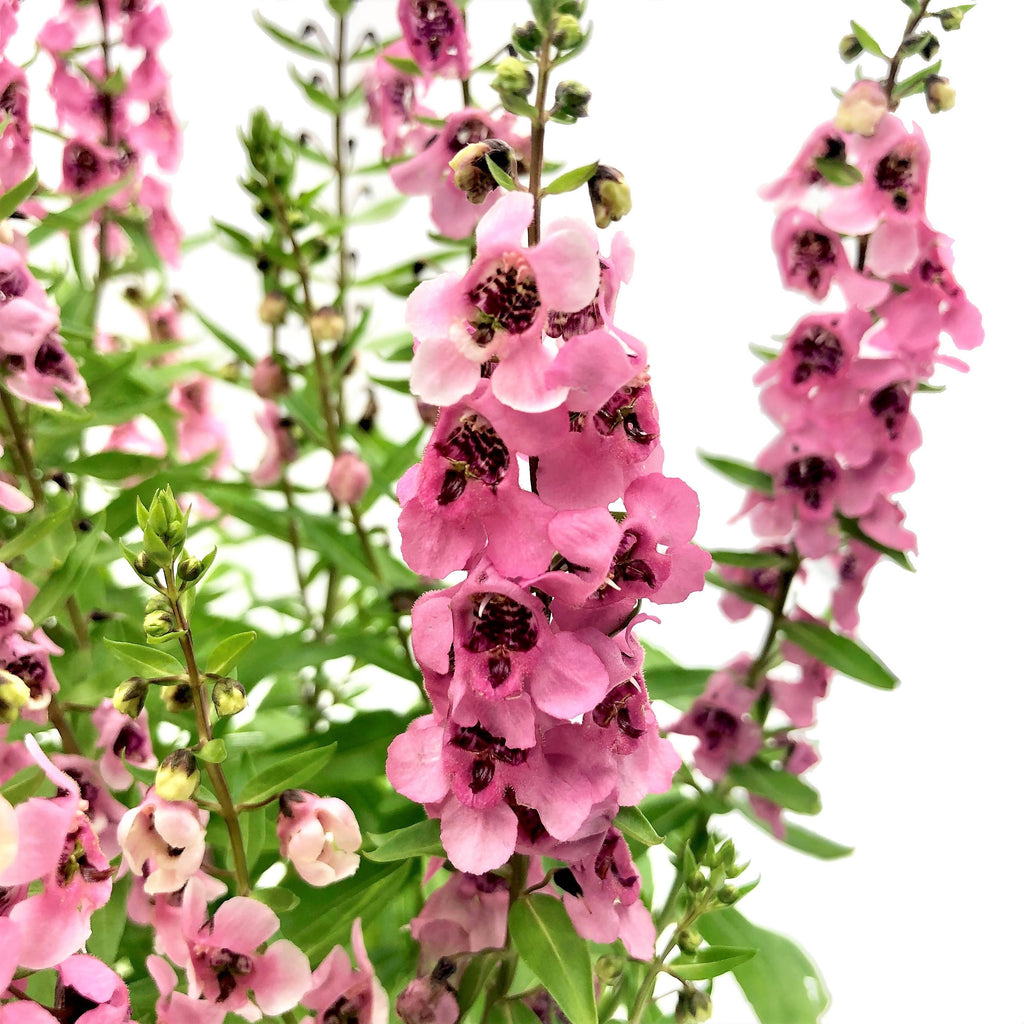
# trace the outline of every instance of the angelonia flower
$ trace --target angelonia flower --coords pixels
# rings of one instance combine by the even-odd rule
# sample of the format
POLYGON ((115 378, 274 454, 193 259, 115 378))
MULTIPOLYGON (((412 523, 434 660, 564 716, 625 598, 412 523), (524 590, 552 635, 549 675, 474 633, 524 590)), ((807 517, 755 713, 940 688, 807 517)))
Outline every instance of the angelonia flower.
MULTIPOLYGON (((412 609, 412 644, 433 709, 390 744, 387 771, 392 785, 440 820, 442 844, 457 873, 430 897, 413 926, 429 972, 438 958, 502 943, 508 884, 494 873, 514 854, 527 855, 539 871, 541 855, 563 860, 558 891, 582 934, 605 943, 620 938, 635 956, 650 956, 655 929, 639 895, 639 874, 619 833, 610 826, 619 808, 668 788, 681 759, 659 732, 643 682, 643 649, 633 632, 639 601, 678 602, 702 587, 711 558, 692 543, 698 515, 697 497, 682 481, 662 475, 658 425, 643 344, 614 324, 615 295, 632 270, 632 252, 620 236, 604 256, 592 229, 577 221, 558 221, 531 247, 522 240, 533 213, 533 199, 522 192, 500 195, 478 225, 476 257, 466 273, 449 273, 421 285, 409 300, 407 318, 415 340, 412 391, 441 409, 422 461, 398 483, 403 554, 413 571, 436 578, 463 572, 462 582, 421 596, 412 609)), ((406 991, 401 1005, 409 1020, 432 1007, 445 1019, 445 977, 406 991)))
MULTIPOLYGON (((919 126, 909 129, 891 112, 883 85, 866 79, 856 82, 841 99, 836 116, 813 130, 787 172, 761 192, 778 205, 772 240, 783 284, 822 305, 791 326, 779 351, 756 374, 762 408, 779 429, 755 464, 771 478, 770 493, 750 491, 743 507, 768 563, 757 569, 725 568, 728 581, 777 600, 783 575, 809 560, 819 560, 833 581, 826 611, 840 631, 854 633, 867 576, 886 552, 898 555, 917 550, 896 497, 914 482, 909 458, 923 440, 911 403, 940 364, 966 370, 964 363, 944 351, 947 339, 960 349, 972 349, 982 342, 981 317, 952 274, 951 241, 932 227, 925 213, 930 153, 919 126)), ((817 704, 826 694, 832 670, 788 640, 780 647, 784 663, 767 678, 751 673, 751 658, 742 658, 711 676, 705 692, 673 729, 697 738, 695 764, 709 779, 720 780, 733 764, 743 764, 762 751, 783 748, 782 769, 798 775, 813 765, 818 756, 796 731, 814 724, 817 704), (767 746, 752 708, 764 697, 780 722, 767 746)), ((751 806, 780 835, 784 827, 778 806, 752 795, 751 806)), ((753 605, 730 593, 722 604, 729 618, 742 618, 753 605)), ((823 618, 797 607, 787 617, 824 626, 823 618)))
POLYGON ((277 830, 282 858, 290 861, 305 882, 321 887, 351 876, 357 870, 359 863, 357 851, 361 843, 361 834, 353 812, 341 799, 330 797, 320 797, 306 791, 288 790, 280 794, 277 830))
MULTIPOLYGON (((99 5, 65 0, 59 12, 45 24, 38 37, 39 46, 52 57, 54 68, 49 90, 56 107, 58 125, 67 136, 62 158, 62 191, 85 195, 122 181, 125 187, 108 200, 113 209, 137 209, 160 257, 174 266, 179 262, 182 231, 169 208, 169 186, 159 175, 175 171, 181 159, 182 135, 170 100, 169 77, 160 60, 160 50, 171 34, 165 6, 150 0, 128 3, 99 5), (121 43, 102 52, 98 41, 100 36, 121 43), (110 56, 115 55, 120 64, 111 66, 110 56)), ((107 223, 109 256, 125 246, 116 225, 107 223)))

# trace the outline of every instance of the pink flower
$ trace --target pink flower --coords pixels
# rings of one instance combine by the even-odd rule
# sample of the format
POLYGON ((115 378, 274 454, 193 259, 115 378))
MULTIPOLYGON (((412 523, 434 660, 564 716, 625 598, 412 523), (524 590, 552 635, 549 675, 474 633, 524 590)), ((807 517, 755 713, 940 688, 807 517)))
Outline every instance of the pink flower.
POLYGON ((274 402, 264 402, 256 417, 257 423, 267 438, 267 448, 259 464, 250 475, 250 480, 255 486, 264 487, 279 481, 285 467, 298 456, 298 447, 292 432, 292 422, 287 416, 282 416, 274 402))
POLYGON ((371 475, 369 467, 356 453, 342 450, 335 458, 328 475, 327 488, 333 499, 341 505, 356 504, 362 500, 371 482, 371 475))
POLYGON ((128 811, 119 823, 118 836, 127 865, 134 873, 145 877, 144 890, 150 894, 167 893, 179 890, 200 867, 205 853, 205 825, 198 807, 190 801, 167 802, 151 789, 139 806, 128 811))
POLYGON ((846 142, 843 133, 838 130, 831 119, 815 128, 801 149, 791 166, 783 176, 760 190, 761 197, 785 206, 799 203, 813 186, 824 185, 824 179, 815 162, 819 159, 846 161, 846 142))
POLYGON ((374 973, 364 945, 360 920, 356 919, 353 925, 351 941, 357 966, 353 968, 344 950, 339 946, 334 947, 314 972, 307 992, 302 998, 303 1004, 316 1012, 315 1024, 332 1024, 336 1021, 347 1021, 356 1024, 387 1024, 389 1017, 387 995, 374 973))
POLYGON ((416 93, 423 80, 401 71, 388 61, 388 57, 411 59, 411 52, 401 39, 385 48, 375 59, 373 64, 364 75, 362 84, 367 106, 367 124, 380 126, 384 141, 382 157, 389 159, 399 156, 408 148, 419 148, 430 133, 429 129, 417 120, 417 115, 431 116, 431 112, 419 103, 416 93))
POLYGON ((18 846, 19 828, 16 814, 13 807, 0 795, 0 872, 2 872, 14 861, 18 846))
POLYGON ((406 1024, 456 1024, 460 1016, 459 1004, 454 990, 445 978, 445 971, 453 971, 454 965, 448 964, 430 975, 413 979, 397 998, 395 1010, 398 1016, 406 1024))
POLYGON ((354 815, 346 803, 336 798, 320 797, 304 791, 286 790, 279 798, 280 809, 277 830, 282 857, 292 862, 300 876, 309 884, 322 887, 355 874, 359 864, 358 849, 361 843, 361 834, 354 815))
POLYGON ((426 972, 442 957, 463 952, 474 952, 488 948, 499 948, 504 944, 509 898, 508 880, 497 874, 474 875, 455 871, 443 885, 428 896, 421 911, 410 923, 411 935, 421 945, 420 968, 426 972))
POLYGON ((121 758, 141 768, 156 768, 157 761, 153 752, 147 712, 143 709, 136 720, 114 709, 111 698, 104 698, 97 710, 92 714, 91 719, 99 734, 96 741, 97 748, 103 750, 99 763, 99 768, 104 780, 112 789, 123 790, 132 785, 133 777, 122 763, 121 758))
POLYGON ((257 950, 278 930, 279 920, 272 910, 257 900, 246 897, 233 897, 221 904, 211 917, 207 917, 205 896, 198 886, 190 884, 186 887, 183 907, 182 930, 189 947, 189 960, 186 966, 190 996, 201 996, 229 1011, 248 1016, 259 1011, 266 1015, 281 1014, 295 1006, 310 986, 311 978, 307 957, 292 943, 284 939, 273 943, 263 953, 257 950))
POLYGON ((157 1024, 221 1024, 228 1012, 223 1006, 213 1001, 196 998, 174 991, 178 983, 177 975, 171 966, 159 956, 151 955, 146 958, 146 966, 159 991, 159 997, 156 1004, 157 1024))
POLYGON ((78 1024, 122 1024, 129 1021, 131 1014, 128 990, 124 981, 109 967, 93 956, 78 953, 57 966, 58 982, 56 998, 58 1006, 81 1007, 77 1018, 78 1024))
POLYGON ((0 188, 7 192, 25 178, 31 166, 31 143, 32 127, 28 112, 28 89, 24 72, 21 68, 0 56, 0 94, 3 98, 0 107, 9 120, 0 136, 0 188))
POLYGON ((470 73, 469 47, 461 11, 453 0, 399 0, 398 15, 404 40, 413 59, 425 74, 447 75, 467 79, 470 73))
POLYGON ((184 463, 194 461, 212 452, 218 452, 218 457, 211 472, 215 478, 230 465, 231 457, 226 423, 214 411, 212 400, 213 385, 209 378, 199 376, 185 382, 175 384, 172 390, 170 402, 172 408, 181 414, 177 429, 179 456, 184 463))

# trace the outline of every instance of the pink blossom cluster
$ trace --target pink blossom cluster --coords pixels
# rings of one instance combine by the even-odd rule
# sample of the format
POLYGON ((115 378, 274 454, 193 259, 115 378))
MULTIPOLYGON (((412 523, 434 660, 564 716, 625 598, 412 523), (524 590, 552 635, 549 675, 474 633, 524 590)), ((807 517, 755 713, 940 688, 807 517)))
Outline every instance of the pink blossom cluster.
POLYGON ((6 121, 0 135, 0 190, 7 191, 21 182, 28 174, 32 165, 31 145, 32 125, 28 113, 28 88, 24 69, 6 57, 7 44, 17 28, 17 14, 21 0, 0 0, 0 116, 6 121))
MULTIPOLYGON (((82 196, 122 181, 126 187, 110 199, 108 206, 123 211, 133 205, 140 211, 156 252, 172 266, 179 262, 182 232, 169 207, 169 185, 155 173, 154 165, 166 174, 175 171, 181 158, 181 131, 171 105, 168 74, 159 59, 159 51, 170 35, 170 26, 164 5, 146 0, 107 0, 86 4, 65 0, 59 13, 45 24, 37 42, 53 58, 54 70, 49 89, 56 106, 58 126, 69 134, 63 150, 61 191, 82 196), (129 51, 133 54, 126 65, 113 66, 110 55, 129 51)), ((113 228, 107 234, 108 256, 117 254, 125 240, 113 228)))
MULTIPOLYGON (((757 466, 771 477, 772 493, 751 492, 744 507, 766 553, 823 560, 834 574, 829 616, 842 631, 853 632, 859 623, 858 607, 867 576, 886 548, 901 552, 916 551, 914 534, 903 526, 904 512, 894 497, 914 481, 909 459, 922 440, 910 401, 940 363, 965 370, 965 363, 939 350, 946 336, 960 349, 972 349, 983 341, 980 316, 952 275, 951 241, 932 227, 925 212, 929 151, 919 126, 910 130, 891 112, 882 85, 862 79, 848 91, 835 118, 814 129, 787 172, 762 193, 779 205, 772 240, 784 285, 823 303, 836 287, 845 302, 802 317, 789 332, 780 352, 757 373, 762 408, 781 430, 758 457, 757 466)), ((796 729, 813 724, 815 703, 825 695, 831 670, 788 642, 781 651, 797 675, 786 681, 748 679, 751 659, 742 659, 712 676, 707 689, 677 728, 699 738, 696 764, 709 778, 720 779, 731 764, 746 762, 763 748, 762 730, 749 711, 765 686, 773 704, 796 729)), ((753 569, 725 568, 725 577, 776 600, 784 571, 779 565, 753 569)), ((806 744, 778 734, 773 742, 790 744, 784 767, 798 774, 818 759, 806 744)), ((722 602, 726 614, 735 619, 747 615, 753 606, 732 594, 722 602)), ((754 801, 778 827, 778 808, 754 801)))
POLYGON ((472 105, 442 117, 424 101, 434 79, 455 77, 467 82, 471 73, 470 54, 461 10, 455 0, 400 0, 397 11, 403 37, 380 52, 364 80, 370 123, 378 126, 383 134, 383 158, 396 162, 390 172, 393 183, 404 194, 430 196, 432 221, 443 235, 457 240, 470 236, 481 216, 496 202, 497 192, 476 206, 454 185, 450 160, 468 145, 497 139, 509 145, 521 165, 529 156, 529 131, 517 131, 515 116, 505 113, 497 115, 472 105), (391 61, 416 63, 418 74, 411 73, 391 61))
MULTIPOLYGON (((387 768, 392 785, 440 820, 442 843, 458 875, 433 896, 416 926, 425 935, 473 935, 475 926, 438 894, 466 890, 484 907, 509 898, 490 874, 515 853, 558 858, 567 864, 562 893, 581 934, 606 943, 620 936, 634 955, 649 956, 655 932, 639 896, 639 876, 613 820, 620 807, 669 788, 680 757, 659 733, 643 680, 643 650, 634 633, 640 601, 677 602, 701 587, 710 558, 691 543, 698 517, 697 497, 682 481, 665 476, 644 346, 613 324, 615 293, 631 271, 632 251, 620 236, 602 256, 592 229, 577 221, 556 221, 534 247, 521 241, 533 214, 533 199, 525 193, 504 194, 479 223, 476 257, 466 273, 450 273, 421 285, 409 300, 407 318, 416 343, 411 380, 420 399, 442 407, 423 459, 400 480, 402 551, 411 568, 426 576, 466 575, 460 583, 422 596, 412 610, 412 642, 433 709, 390 745, 387 768)), ((465 937, 439 940, 438 952, 458 952, 465 937)))

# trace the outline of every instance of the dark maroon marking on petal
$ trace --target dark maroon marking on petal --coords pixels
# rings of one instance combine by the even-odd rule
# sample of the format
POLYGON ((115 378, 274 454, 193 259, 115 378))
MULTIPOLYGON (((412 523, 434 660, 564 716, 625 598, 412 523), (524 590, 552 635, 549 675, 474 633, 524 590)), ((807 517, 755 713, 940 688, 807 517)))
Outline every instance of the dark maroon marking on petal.
POLYGON ((872 415, 883 423, 889 439, 895 441, 900 437, 909 414, 910 404, 910 393, 907 383, 899 382, 877 391, 871 398, 869 404, 872 415))
POLYGON ((844 357, 844 349, 841 341, 836 335, 819 325, 810 325, 798 336, 791 341, 790 348, 794 355, 796 363, 792 375, 792 383, 802 384, 814 375, 832 377, 836 376, 844 357))
POLYGON ((838 477, 838 465, 832 460, 813 455, 793 461, 786 466, 782 485, 790 490, 802 492, 802 500, 812 510, 818 510, 823 502, 823 491, 830 487, 838 477))

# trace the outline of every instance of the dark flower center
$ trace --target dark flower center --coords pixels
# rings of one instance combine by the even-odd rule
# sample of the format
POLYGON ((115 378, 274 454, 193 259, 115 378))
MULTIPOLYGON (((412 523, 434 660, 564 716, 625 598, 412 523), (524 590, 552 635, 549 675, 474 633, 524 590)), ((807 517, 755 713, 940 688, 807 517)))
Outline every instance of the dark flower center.
POLYGON ((482 347, 490 343, 499 329, 513 335, 523 333, 535 322, 540 305, 539 295, 532 270, 524 257, 517 253, 509 253, 494 261, 487 275, 469 291, 468 298, 480 311, 471 325, 476 343, 482 347))
POLYGON ((715 706, 703 706, 694 713, 694 724, 701 734, 703 745, 709 752, 713 752, 733 739, 737 732, 739 723, 738 719, 725 709, 715 706))
POLYGON ((593 719, 599 727, 606 728, 614 722, 620 732, 631 739, 638 739, 644 734, 642 704, 640 692, 632 680, 628 680, 612 689, 596 707, 593 712, 593 719), (640 725, 634 724, 631 709, 635 712, 640 725))
POLYGON ((838 466, 831 460, 816 456, 808 456, 789 463, 785 469, 783 484, 787 489, 802 492, 802 500, 812 510, 820 509, 823 501, 823 493, 838 477, 838 466))
POLYGON ((653 589, 656 581, 654 573, 646 561, 633 557, 635 551, 640 542, 640 535, 632 530, 625 530, 621 538, 611 568, 611 580, 617 584, 640 582, 653 589))
POLYGON ((451 463, 451 469, 446 471, 438 501, 442 505, 449 504, 461 496, 469 479, 478 480, 493 490, 500 484, 508 471, 511 462, 509 450, 495 430, 483 417, 471 413, 463 416, 457 426, 446 439, 435 444, 436 451, 451 463))
POLYGON ((492 593, 486 594, 473 594, 470 599, 474 604, 472 628, 465 648, 474 653, 488 653, 488 678, 492 687, 497 688, 504 684, 511 676, 511 661, 510 654, 528 651, 536 645, 538 632, 532 611, 520 603, 504 595, 492 593))
POLYGON ((583 896, 583 890, 572 871, 567 866, 556 870, 552 877, 553 882, 561 889, 571 895, 578 898, 583 896))
POLYGON ((806 277, 808 283, 812 288, 817 289, 822 279, 822 268, 834 265, 836 261, 836 255, 830 238, 823 233, 808 229, 794 235, 790 251, 790 266, 792 275, 798 273, 806 277))
POLYGON ((210 951, 207 960, 209 966, 216 976, 219 992, 216 1002, 222 1002, 229 998, 238 986, 237 978, 251 973, 254 967, 254 962, 250 956, 232 951, 226 948, 210 951))
POLYGON ((871 398, 869 404, 872 414, 883 423, 889 439, 895 441, 900 437, 909 414, 910 398, 908 387, 905 383, 895 383, 876 392, 871 398))
POLYGON ((916 172, 915 162, 911 153, 902 154, 898 150, 894 150, 881 159, 875 169, 875 182, 881 190, 890 194, 895 208, 903 213, 909 206, 909 192, 914 189, 916 172))
POLYGON ((89 187, 98 176, 101 170, 101 164, 99 156, 91 147, 79 142, 72 142, 65 147, 63 158, 63 172, 75 191, 82 191, 89 187))
POLYGON ((42 694, 42 684, 46 674, 45 668, 36 657, 26 654, 7 664, 6 670, 18 677, 26 684, 33 699, 39 699, 42 694))
POLYGON ((642 389, 628 386, 619 390, 594 416, 595 429, 603 436, 610 436, 620 425, 629 440, 644 445, 650 444, 657 440, 657 433, 647 432, 641 425, 637 410, 637 406, 641 397, 647 389, 646 384, 642 389))
POLYGON ((803 383, 815 375, 834 377, 838 371, 844 355, 842 343, 836 335, 818 325, 808 326, 798 337, 792 340, 790 347, 796 360, 792 375, 792 383, 797 384, 803 383))
POLYGON ((623 872, 632 868, 628 850, 620 836, 609 832, 606 836, 601 848, 595 860, 594 868, 596 876, 604 881, 610 873, 622 887, 628 889, 633 887, 638 882, 638 877, 635 871, 630 875, 623 872), (628 868, 619 863, 620 858, 625 860, 628 868))
POLYGON ((453 155, 459 152, 467 146, 493 138, 493 134, 487 124, 478 117, 469 117, 462 121, 451 135, 449 139, 449 148, 453 155))
POLYGON ((550 311, 547 318, 546 333, 553 338, 561 338, 566 341, 574 337, 585 335, 604 325, 598 304, 598 298, 609 266, 602 260, 600 264, 600 275, 598 288, 594 297, 588 305, 577 311, 572 312, 550 311))
POLYGON ((28 283, 27 276, 18 269, 0 271, 0 303, 5 303, 24 294, 27 289, 28 283))
POLYGON ((447 44, 447 39, 455 33, 455 22, 447 0, 416 0, 413 5, 414 30, 418 40, 427 47, 432 60, 436 60, 447 44))
POLYGON ((119 758, 123 753, 127 760, 131 761, 133 757, 138 757, 144 750, 145 742, 142 731, 132 724, 123 726, 118 733, 112 746, 113 751, 119 758))
POLYGON ((450 741, 453 746, 475 756, 471 768, 469 789, 474 793, 478 793, 487 788, 493 780, 495 772, 495 761, 517 767, 527 760, 528 750, 508 747, 502 737, 495 737, 479 724, 471 727, 462 727, 457 730, 450 741))

